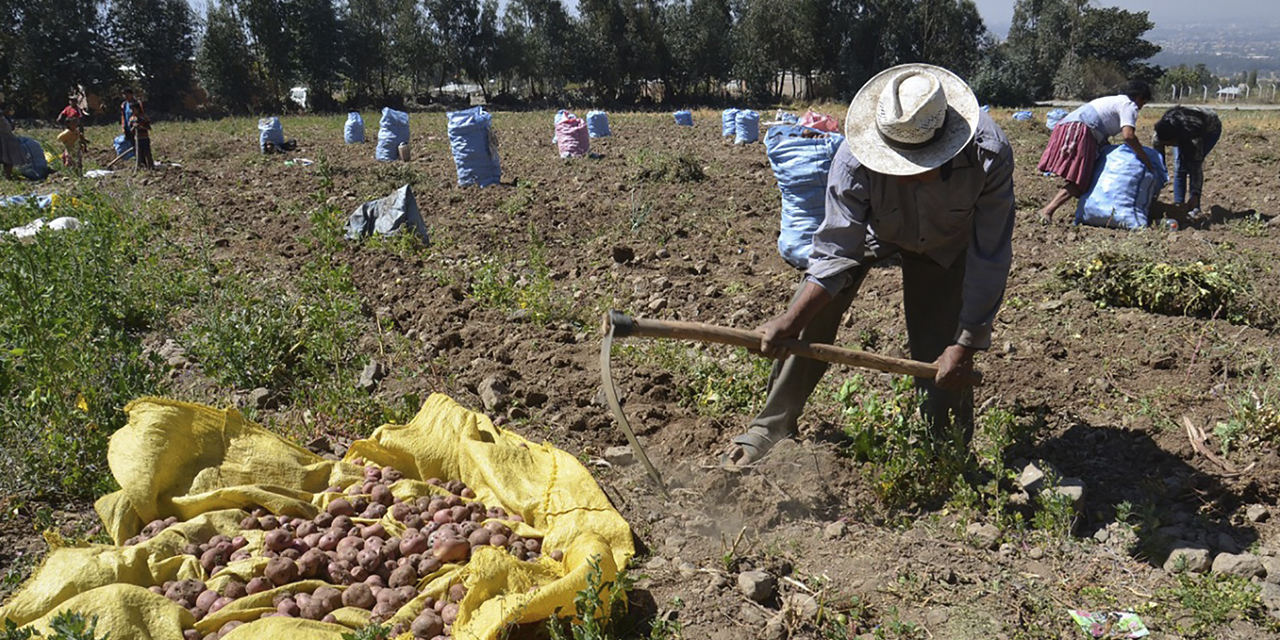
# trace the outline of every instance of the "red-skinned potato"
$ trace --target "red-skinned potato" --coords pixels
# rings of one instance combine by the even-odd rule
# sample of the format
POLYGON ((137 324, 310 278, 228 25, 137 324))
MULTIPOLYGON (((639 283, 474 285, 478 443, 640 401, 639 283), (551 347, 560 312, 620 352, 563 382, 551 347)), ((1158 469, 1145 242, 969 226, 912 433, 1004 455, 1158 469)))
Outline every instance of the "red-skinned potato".
POLYGON ((317 549, 312 549, 303 554, 297 562, 299 576, 305 579, 312 579, 320 576, 323 569, 327 563, 328 559, 324 552, 317 549))
POLYGON ((267 532, 264 537, 264 548, 271 551, 279 552, 289 547, 291 540, 290 534, 282 529, 275 529, 267 532))
POLYGON ((392 467, 388 466, 381 469, 381 477, 384 482, 390 484, 398 481, 404 477, 402 472, 392 467))
POLYGON ((385 516, 387 512, 387 508, 385 505, 378 503, 373 503, 366 506, 366 507, 362 512, 362 517, 369 519, 379 519, 385 516))
POLYGON ((371 620, 379 622, 383 622, 394 616, 398 609, 398 608, 389 603, 380 603, 375 605, 371 612, 371 620))
POLYGON ((406 536, 401 539, 399 546, 400 553, 405 556, 424 553, 430 549, 430 542, 428 538, 419 533, 409 534, 406 531, 406 536))
POLYGON ((331 587, 320 587, 313 592, 312 597, 312 602, 317 602, 321 604, 326 613, 337 609, 343 606, 342 599, 342 591, 331 587))
POLYGON ((552 559, 558 562, 562 561, 564 557, 564 551, 557 549, 550 552, 550 556, 552 559))
POLYGON ((208 610, 210 613, 214 613, 231 604, 234 600, 233 598, 222 596, 213 601, 208 610))
POLYGON ((465 586, 459 582, 455 584, 451 585, 448 591, 448 597, 450 602, 459 602, 465 597, 467 590, 465 586))
POLYGON ((290 617, 298 617, 301 613, 301 608, 294 599, 288 598, 281 602, 277 607, 277 611, 290 617))
POLYGON ((482 528, 474 531, 468 536, 468 540, 473 547, 488 545, 492 534, 489 530, 482 528))
POLYGON ((264 577, 260 576, 251 579, 246 586, 247 593, 251 595, 267 591, 273 588, 271 581, 264 577))
POLYGON ((202 638, 200 632, 194 629, 188 629, 183 631, 183 640, 201 640, 202 638))
POLYGON ((459 538, 443 538, 438 540, 433 549, 433 553, 434 557, 444 563, 461 562, 467 560, 470 554, 470 545, 466 540, 459 538))
POLYGON ((425 578, 439 571, 442 567, 442 563, 433 556, 425 556, 417 567, 418 573, 420 578, 425 578))
POLYGON ((389 488, 385 485, 380 484, 373 487, 370 493, 372 501, 383 505, 389 507, 393 504, 394 498, 389 488))
POLYGON ((345 498, 339 498, 330 502, 326 507, 326 511, 333 516, 353 516, 356 512, 351 502, 345 498))
POLYGON ((267 515, 259 518, 259 527, 265 531, 270 531, 279 528, 279 520, 275 516, 267 515))
POLYGON ((148 586, 148 590, 156 594, 164 596, 164 591, 163 587, 158 585, 154 585, 149 587, 148 586))
POLYGON ((196 598, 195 605, 198 608, 208 611, 215 600, 221 597, 215 590, 207 589, 196 598))
POLYGON ((416 617, 411 626, 411 630, 416 639, 421 640, 429 640, 441 634, 444 629, 444 623, 440 616, 432 610, 428 610, 423 612, 416 617))
POLYGON ((230 580, 225 585, 223 589, 222 595, 234 599, 242 598, 247 595, 246 584, 243 582, 236 580, 230 580))
POLYGON ((448 603, 442 607, 441 612, 440 610, 441 617, 445 624, 452 625, 457 619, 459 608, 458 604, 454 603, 448 603))
POLYGON ((362 527, 360 531, 361 537, 365 538, 366 540, 370 538, 387 538, 387 533, 385 527, 380 523, 375 523, 370 525, 362 527))
POLYGON ((372 609, 376 604, 375 598, 369 586, 362 583, 354 583, 343 592, 342 601, 343 605, 365 609, 372 609))
POLYGON ((292 547, 278 553, 279 557, 291 560, 297 560, 302 554, 296 549, 292 547))
POLYGON ((298 566, 296 562, 292 560, 284 558, 277 558, 272 560, 268 563, 264 572, 265 577, 274 585, 280 586, 296 580, 298 576, 298 566))
POLYGON ((416 584, 418 575, 415 567, 406 564, 400 566, 391 573, 388 583, 390 587, 397 587, 410 586, 416 584))
POLYGON ((321 622, 332 624, 337 624, 337 617, 330 613, 324 616, 321 620, 321 622))

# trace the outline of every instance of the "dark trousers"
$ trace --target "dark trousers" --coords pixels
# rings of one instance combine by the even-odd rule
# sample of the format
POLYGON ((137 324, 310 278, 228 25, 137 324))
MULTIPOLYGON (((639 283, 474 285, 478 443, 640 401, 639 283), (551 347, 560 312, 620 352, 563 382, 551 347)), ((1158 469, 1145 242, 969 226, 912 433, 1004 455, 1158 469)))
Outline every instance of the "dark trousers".
MULTIPOLYGON (((905 314, 911 358, 924 362, 932 362, 953 344, 957 333, 966 260, 962 254, 951 267, 944 267, 926 256, 899 251, 895 255, 901 256, 905 314)), ((751 423, 751 429, 765 429, 774 440, 796 433, 799 418, 811 394, 828 368, 828 363, 794 356, 774 362, 765 406, 751 423)), ((949 390, 937 388, 932 379, 915 378, 915 384, 922 401, 921 410, 936 437, 950 437, 952 416, 966 443, 970 441, 973 433, 973 389, 949 390)), ((869 260, 857 269, 852 284, 833 298, 800 333, 800 339, 818 343, 833 343, 844 315, 852 303, 868 271, 876 263, 869 260)), ((796 294, 797 298, 804 285, 803 280, 796 294)), ((877 258, 882 262, 894 254, 877 258)))
POLYGON ((137 165, 147 169, 154 169, 154 164, 149 137, 138 137, 135 142, 135 149, 137 165))

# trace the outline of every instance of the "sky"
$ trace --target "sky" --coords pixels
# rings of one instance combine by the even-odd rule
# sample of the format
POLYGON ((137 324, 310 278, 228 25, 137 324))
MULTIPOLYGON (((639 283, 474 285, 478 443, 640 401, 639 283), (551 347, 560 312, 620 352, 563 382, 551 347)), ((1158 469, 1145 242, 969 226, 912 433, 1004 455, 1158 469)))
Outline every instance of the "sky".
MULTIPOLYGON (((1272 9, 1263 9, 1259 7, 1271 3, 1254 0, 1211 0, 1213 14, 1206 14, 1207 0, 1094 0, 1095 6, 1110 6, 1132 11, 1148 11, 1151 19, 1156 26, 1195 22, 1246 20, 1265 15, 1269 20, 1272 9)), ((1011 21, 1015 0, 973 0, 989 28, 1002 31, 997 34, 1002 37, 1011 21)))

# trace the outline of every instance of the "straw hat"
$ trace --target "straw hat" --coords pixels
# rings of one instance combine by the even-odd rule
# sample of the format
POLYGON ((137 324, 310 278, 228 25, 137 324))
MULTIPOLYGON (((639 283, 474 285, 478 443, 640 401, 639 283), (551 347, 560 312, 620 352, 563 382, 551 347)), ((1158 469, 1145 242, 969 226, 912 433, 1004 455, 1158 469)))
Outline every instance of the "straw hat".
POLYGON ((904 64, 883 71, 867 82, 853 99, 846 118, 845 133, 853 155, 872 171, 889 175, 914 175, 939 167, 956 155, 973 139, 980 113, 975 95, 964 81, 947 69, 927 64, 904 64))

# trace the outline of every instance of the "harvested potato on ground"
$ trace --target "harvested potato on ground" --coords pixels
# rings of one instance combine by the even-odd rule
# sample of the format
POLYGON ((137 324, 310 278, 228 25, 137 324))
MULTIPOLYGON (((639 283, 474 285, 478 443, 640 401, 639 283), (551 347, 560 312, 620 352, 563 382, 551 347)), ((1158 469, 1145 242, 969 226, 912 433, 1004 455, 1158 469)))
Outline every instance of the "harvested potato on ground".
POLYGON ((362 583, 357 583, 351 585, 342 595, 342 599, 343 605, 365 609, 372 609, 376 604, 376 600, 369 586, 362 583))
POLYGON ((295 561, 285 558, 275 558, 268 563, 264 572, 265 577, 274 585, 280 586, 296 580, 298 576, 298 565, 295 561))

